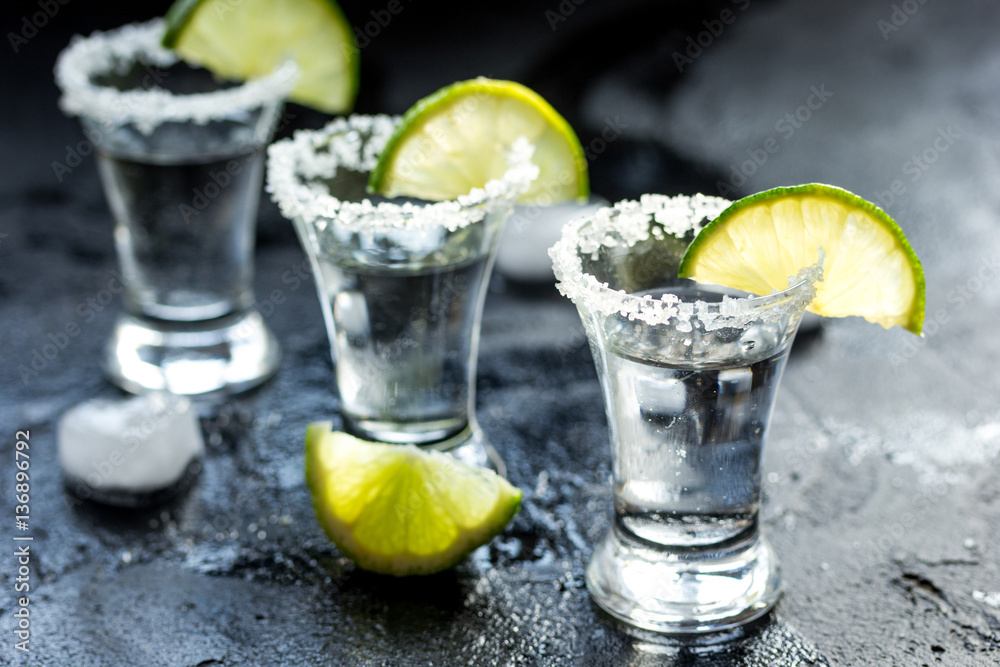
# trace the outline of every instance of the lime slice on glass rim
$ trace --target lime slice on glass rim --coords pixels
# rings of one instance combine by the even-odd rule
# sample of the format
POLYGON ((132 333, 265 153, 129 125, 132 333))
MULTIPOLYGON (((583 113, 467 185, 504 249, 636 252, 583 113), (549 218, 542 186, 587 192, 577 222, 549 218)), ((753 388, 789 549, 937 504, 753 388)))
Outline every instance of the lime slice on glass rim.
POLYGON ((451 200, 504 175, 507 170, 506 153, 519 136, 526 138, 534 147, 532 162, 540 168, 540 175, 520 199, 522 203, 553 203, 572 199, 583 200, 589 195, 589 181, 586 158, 578 137, 564 118, 542 97, 522 84, 479 77, 449 85, 420 100, 404 114, 401 122, 387 143, 369 180, 369 190, 389 197, 408 196, 435 201, 451 200))
POLYGON ((344 113, 352 108, 358 89, 358 52, 350 25, 334 0, 176 0, 167 13, 163 45, 175 51, 187 62, 203 66, 222 78, 245 80, 268 75, 290 57, 300 69, 300 78, 290 96, 291 100, 327 113, 344 113))
POLYGON ((925 282, 921 264, 898 224, 877 206, 841 188, 819 183, 771 189, 735 202, 701 230, 683 256, 679 276, 763 295, 787 288, 789 277, 816 263, 823 252, 823 277, 808 311, 828 317, 859 316, 887 328, 897 325, 919 335, 922 328, 925 303, 925 282))
POLYGON ((521 491, 490 470, 465 463, 445 453, 409 445, 371 443, 342 432, 331 432, 329 421, 309 424, 306 437, 306 476, 316 515, 325 532, 343 554, 368 571, 399 576, 434 573, 448 568, 503 530, 520 508, 521 491))

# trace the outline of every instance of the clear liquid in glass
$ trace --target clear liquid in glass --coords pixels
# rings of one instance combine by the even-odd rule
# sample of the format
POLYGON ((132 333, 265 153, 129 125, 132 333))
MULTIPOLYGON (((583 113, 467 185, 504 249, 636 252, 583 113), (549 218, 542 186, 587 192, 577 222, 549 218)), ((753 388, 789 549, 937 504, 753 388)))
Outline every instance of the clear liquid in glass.
POLYGON ((760 498, 760 462, 764 437, 772 402, 774 382, 779 377, 786 358, 784 352, 739 366, 695 368, 662 364, 617 355, 613 350, 608 359, 617 429, 615 440, 624 444, 617 453, 614 484, 617 522, 630 534, 656 544, 687 547, 738 539, 740 535, 755 528, 760 498))
POLYGON ((371 265, 347 258, 320 257, 324 286, 335 326, 331 332, 341 409, 346 429, 366 438, 387 442, 426 444, 453 438, 468 427, 471 413, 470 387, 474 379, 479 316, 491 255, 481 254, 472 258, 442 265, 392 267, 371 265))
MULTIPOLYGON (((652 325, 618 316, 599 319, 593 331, 603 338, 597 347, 611 439, 615 514, 613 528, 597 548, 588 569, 588 585, 602 607, 640 627, 675 632, 695 632, 732 627, 762 614, 776 601, 781 581, 773 555, 759 532, 761 457, 775 396, 797 323, 754 321, 743 327, 726 327, 710 330, 696 317, 688 330, 668 324, 652 325)), ((723 294, 684 281, 669 288, 642 290, 655 299, 669 291, 686 301, 722 301, 723 294)))
POLYGON ((124 301, 125 310, 135 316, 186 322, 208 320, 241 312, 252 306, 253 250, 257 206, 263 166, 262 150, 224 154, 193 155, 182 159, 158 160, 155 154, 144 156, 142 160, 100 153, 98 162, 108 199, 116 219, 115 240, 126 286, 124 301))
POLYGON ((252 113, 244 122, 222 120, 203 125, 192 123, 164 123, 147 135, 125 126, 105 135, 97 150, 98 171, 115 221, 114 237, 123 281, 123 313, 118 319, 105 355, 105 372, 127 391, 165 390, 184 395, 227 395, 258 385, 275 371, 281 354, 276 341, 254 306, 253 276, 256 218, 264 165, 264 145, 260 124, 268 133, 274 118, 273 111, 252 113))

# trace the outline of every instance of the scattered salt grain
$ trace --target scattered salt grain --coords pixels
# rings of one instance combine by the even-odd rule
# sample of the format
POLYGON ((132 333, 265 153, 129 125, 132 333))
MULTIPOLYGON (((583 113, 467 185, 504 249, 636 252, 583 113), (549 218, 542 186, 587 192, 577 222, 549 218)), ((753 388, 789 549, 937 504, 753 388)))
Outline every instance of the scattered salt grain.
POLYGON ((1000 609, 1000 592, 985 592, 977 590, 973 592, 972 597, 977 601, 982 602, 989 606, 1000 609))

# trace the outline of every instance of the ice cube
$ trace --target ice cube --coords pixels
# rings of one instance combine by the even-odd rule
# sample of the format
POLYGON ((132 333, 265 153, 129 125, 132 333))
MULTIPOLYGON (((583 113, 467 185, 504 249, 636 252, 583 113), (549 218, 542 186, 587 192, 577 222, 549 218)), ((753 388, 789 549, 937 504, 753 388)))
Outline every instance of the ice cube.
POLYGON ((563 225, 569 221, 592 213, 605 204, 605 200, 593 196, 590 201, 582 204, 576 201, 564 202, 548 205, 518 205, 508 221, 500 241, 496 263, 496 270, 507 277, 521 282, 540 283, 553 281, 552 261, 547 252, 549 248, 559 240, 563 225))
POLYGON ((60 465, 67 480, 80 496, 89 495, 95 499, 114 504, 145 504, 122 498, 130 494, 149 495, 170 489, 185 477, 194 462, 204 454, 204 444, 196 412, 187 398, 166 393, 155 392, 124 400, 112 399, 95 399, 78 404, 64 414, 58 426, 58 449, 60 465))

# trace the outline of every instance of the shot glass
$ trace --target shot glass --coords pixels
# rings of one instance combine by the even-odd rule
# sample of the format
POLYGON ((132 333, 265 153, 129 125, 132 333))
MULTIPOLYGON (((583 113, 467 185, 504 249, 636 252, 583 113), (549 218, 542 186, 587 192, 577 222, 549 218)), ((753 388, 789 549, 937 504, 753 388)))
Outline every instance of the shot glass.
POLYGON ((505 176, 452 201, 432 202, 408 199, 381 199, 366 193, 367 179, 398 120, 387 116, 354 116, 335 120, 320 131, 301 131, 269 148, 268 189, 286 217, 292 221, 313 268, 333 356, 340 411, 345 431, 369 440, 440 448, 478 465, 498 464, 475 416, 475 372, 482 308, 501 232, 517 197, 525 192, 538 173, 526 144, 515 147, 505 176))
POLYGON ((278 368, 279 347, 256 308, 252 284, 256 218, 264 167, 264 150, 278 121, 285 97, 296 81, 297 69, 289 62, 266 77, 237 85, 217 81, 205 70, 187 66, 161 44, 163 21, 156 20, 77 38, 60 54, 55 70, 63 112, 80 117, 88 149, 95 153, 99 173, 115 222, 114 235, 122 285, 123 309, 106 349, 102 365, 111 380, 132 393, 161 389, 180 395, 209 395, 234 393, 260 384, 278 368))
POLYGON ((585 575, 593 599, 612 616, 644 629, 672 633, 697 633, 731 628, 763 615, 778 601, 781 583, 777 560, 759 530, 761 456, 778 383, 801 317, 813 295, 816 267, 790 279, 788 289, 764 296, 742 295, 676 277, 681 257, 697 231, 729 204, 719 198, 646 195, 638 201, 623 201, 567 225, 559 242, 550 250, 560 291, 575 303, 585 327, 602 388, 611 441, 614 508, 613 526, 596 548, 585 575))

